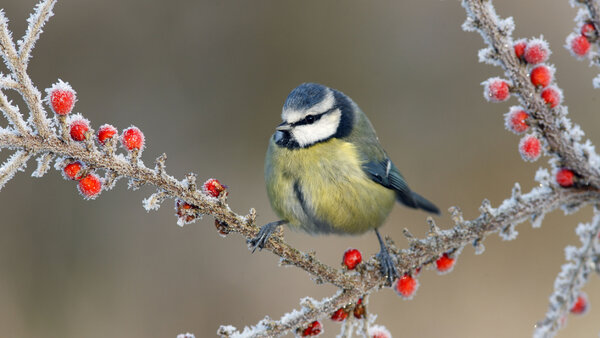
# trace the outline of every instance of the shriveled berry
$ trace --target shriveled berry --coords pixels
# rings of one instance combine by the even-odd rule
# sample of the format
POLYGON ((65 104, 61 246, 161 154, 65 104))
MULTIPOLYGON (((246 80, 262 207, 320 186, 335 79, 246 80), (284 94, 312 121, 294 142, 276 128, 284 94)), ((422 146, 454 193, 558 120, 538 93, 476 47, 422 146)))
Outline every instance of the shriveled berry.
POLYGON ((322 331, 322 326, 320 322, 318 321, 314 321, 306 328, 302 331, 302 335, 303 337, 310 336, 315 336, 319 335, 322 331))
POLYGON ((346 309, 342 307, 334 312, 331 317, 331 320, 340 322, 345 320, 348 316, 349 314, 347 310, 346 312, 346 309))
POLYGON ((575 174, 571 170, 564 168, 562 168, 557 171, 556 176, 556 182, 562 187, 570 187, 574 185, 575 174))
POLYGON ((99 177, 92 172, 84 177, 79 181, 78 188, 81 194, 87 199, 93 199, 97 197, 101 191, 102 187, 102 184, 99 177))
POLYGON ((349 249, 344 252, 343 259, 343 263, 349 270, 353 270, 357 265, 361 263, 362 259, 362 257, 360 251, 356 249, 349 249))
POLYGON ((79 175, 80 172, 83 167, 82 163, 78 161, 76 161, 68 164, 64 167, 63 172, 65 177, 72 180, 76 180, 80 178, 79 175))
POLYGON ((99 143, 103 145, 107 142, 107 140, 114 137, 117 133, 117 129, 113 126, 109 124, 104 124, 98 129, 97 138, 99 143))
POLYGON ((206 181, 203 185, 203 191, 208 195, 213 197, 217 197, 224 191, 225 191, 226 187, 220 183, 217 179, 213 179, 211 178, 206 181))
POLYGON ((358 319, 364 318, 366 314, 366 308, 364 304, 363 305, 363 300, 361 297, 357 302, 354 308, 353 313, 354 317, 358 319))

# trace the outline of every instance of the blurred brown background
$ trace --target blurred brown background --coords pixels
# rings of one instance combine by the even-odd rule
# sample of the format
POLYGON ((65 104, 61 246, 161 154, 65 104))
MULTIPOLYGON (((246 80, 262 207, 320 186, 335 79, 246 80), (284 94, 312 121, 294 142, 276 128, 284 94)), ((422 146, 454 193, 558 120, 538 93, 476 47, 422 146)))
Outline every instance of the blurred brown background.
MULTIPOLYGON (((445 210, 454 204, 463 208, 466 218, 475 218, 482 199, 489 198, 495 207, 509 195, 514 182, 520 182, 525 192, 535 185, 532 176, 545 159, 533 164, 522 162, 517 151, 518 138, 503 129, 503 114, 516 100, 497 105, 484 102, 480 81, 501 74, 501 69, 477 63, 477 51, 484 46, 480 36, 459 29, 466 15, 458 1, 233 1, 61 0, 35 49, 29 70, 41 90, 60 78, 71 83, 78 93, 76 109, 90 119, 95 128, 108 121, 121 129, 133 124, 143 129, 148 143, 142 159, 150 166, 157 155, 168 153, 168 171, 179 178, 193 170, 201 180, 215 176, 230 187, 230 206, 240 214, 255 206, 263 224, 276 219, 267 202, 263 180, 263 161, 267 140, 280 120, 281 107, 289 91, 302 82, 315 81, 343 90, 363 108, 377 129, 381 141, 413 188, 445 210)), ((302 270, 277 268, 277 258, 268 252, 250 254, 240 236, 218 237, 210 217, 183 228, 176 227, 171 200, 156 212, 146 213, 140 202, 154 190, 127 191, 125 180, 92 202, 81 199, 73 182, 64 181, 55 170, 40 180, 28 177, 36 164, 32 160, 26 173, 20 173, 0 193, 0 337, 173 337, 182 332, 193 332, 198 337, 213 337, 220 324, 251 325, 267 315, 276 318, 297 307, 299 298, 331 296, 335 288, 315 285, 302 270)), ((555 276, 564 262, 563 247, 578 244, 573 227, 592 216, 588 208, 568 218, 559 211, 547 216, 541 230, 522 224, 516 241, 503 242, 495 235, 485 241, 486 251, 479 257, 467 246, 452 274, 439 276, 431 269, 420 274, 421 287, 412 301, 404 301, 387 289, 372 295, 369 310, 397 337, 529 337, 535 322, 544 316, 555 276)), ((600 71, 570 57, 563 46, 576 12, 566 1, 510 1, 496 1, 499 15, 514 15, 517 26, 515 37, 543 36, 550 42, 559 85, 564 89, 573 120, 581 125, 595 144, 600 144, 597 92, 591 88, 591 79, 600 71)), ((317 238, 287 231, 286 240, 304 251, 314 249, 321 260, 337 266, 346 247, 357 247, 367 256, 379 250, 375 236, 317 238)), ((381 231, 406 247, 401 231, 404 226, 420 237, 426 232, 425 214, 397 206, 381 231)), ((16 38, 21 37, 34 0, 2 0, 16 38)), ((599 330, 597 308, 584 317, 570 318, 562 337, 595 336, 599 330)), ((586 290, 594 307, 600 300, 597 276, 593 276, 586 290)), ((335 337, 340 324, 324 321, 326 337, 335 337)), ((437 222, 444 228, 451 226, 447 212, 437 222)))

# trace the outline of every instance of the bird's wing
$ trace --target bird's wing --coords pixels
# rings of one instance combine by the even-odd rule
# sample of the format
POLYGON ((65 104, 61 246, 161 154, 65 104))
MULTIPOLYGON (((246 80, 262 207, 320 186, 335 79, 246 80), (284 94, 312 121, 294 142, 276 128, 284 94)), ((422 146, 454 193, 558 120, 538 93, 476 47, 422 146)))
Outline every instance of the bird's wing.
POLYGON ((363 165, 363 169, 367 175, 375 182, 395 191, 397 200, 409 207, 421 209, 434 213, 439 214, 439 210, 435 205, 411 190, 400 172, 390 159, 387 157, 380 161, 377 160, 368 162, 363 165))

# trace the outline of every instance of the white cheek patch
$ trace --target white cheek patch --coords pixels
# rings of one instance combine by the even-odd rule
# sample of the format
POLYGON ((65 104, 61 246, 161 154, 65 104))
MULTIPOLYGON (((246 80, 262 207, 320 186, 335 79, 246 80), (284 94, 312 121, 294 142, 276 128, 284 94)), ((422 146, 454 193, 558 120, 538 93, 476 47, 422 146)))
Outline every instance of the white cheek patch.
POLYGON ((341 117, 341 113, 339 109, 324 115, 317 121, 312 124, 310 124, 295 126, 291 131, 293 139, 298 143, 300 147, 304 147, 326 139, 334 135, 336 132, 340 122, 341 117))
POLYGON ((334 107, 335 102, 335 98, 331 89, 327 88, 327 92, 323 100, 308 109, 304 110, 286 110, 282 112, 282 120, 286 122, 291 124, 299 121, 303 119, 309 113, 318 114, 329 110, 334 107))

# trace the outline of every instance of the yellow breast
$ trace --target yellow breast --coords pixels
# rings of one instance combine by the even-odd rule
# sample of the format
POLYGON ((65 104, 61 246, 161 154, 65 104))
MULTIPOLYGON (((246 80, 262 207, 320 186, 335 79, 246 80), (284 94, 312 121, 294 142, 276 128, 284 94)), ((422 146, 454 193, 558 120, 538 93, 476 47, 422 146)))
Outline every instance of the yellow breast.
POLYGON ((340 233, 357 234, 379 227, 390 212, 395 200, 395 192, 374 182, 363 172, 361 159, 355 147, 350 143, 333 138, 325 142, 318 143, 308 148, 289 149, 277 146, 272 140, 267 154, 265 174, 268 195, 275 211, 283 220, 287 220, 292 227, 300 228, 311 233, 340 233))

